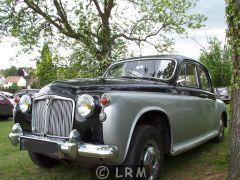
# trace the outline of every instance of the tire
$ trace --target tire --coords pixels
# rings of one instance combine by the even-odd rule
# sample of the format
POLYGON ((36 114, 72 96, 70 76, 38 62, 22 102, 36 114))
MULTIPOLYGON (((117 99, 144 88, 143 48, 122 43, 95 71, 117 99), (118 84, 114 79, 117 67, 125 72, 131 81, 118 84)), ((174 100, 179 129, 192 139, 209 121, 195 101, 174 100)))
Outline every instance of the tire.
POLYGON ((152 179, 159 179, 163 165, 164 158, 163 137, 160 130, 151 126, 147 125, 143 126, 138 127, 133 135, 127 156, 123 165, 125 166, 136 167, 146 167, 147 172, 146 173, 148 177, 152 175, 152 179), (147 160, 146 155, 149 151, 151 155, 148 157, 154 157, 155 160, 150 163, 145 161, 147 160), (153 169, 150 168, 156 163, 157 163, 157 168, 153 169), (153 154, 157 154, 157 158, 156 159, 155 155, 151 156, 153 154), (152 146, 156 150, 152 151, 152 146), (155 152, 157 153, 152 153, 155 152))
POLYGON ((61 163, 57 160, 53 158, 46 156, 45 155, 33 152, 29 152, 31 151, 27 152, 29 153, 29 156, 33 163, 42 168, 46 168, 49 169, 54 167, 60 164, 61 163))
POLYGON ((220 123, 220 132, 218 136, 213 139, 213 142, 218 143, 223 141, 224 139, 225 128, 224 125, 223 118, 221 118, 220 123))

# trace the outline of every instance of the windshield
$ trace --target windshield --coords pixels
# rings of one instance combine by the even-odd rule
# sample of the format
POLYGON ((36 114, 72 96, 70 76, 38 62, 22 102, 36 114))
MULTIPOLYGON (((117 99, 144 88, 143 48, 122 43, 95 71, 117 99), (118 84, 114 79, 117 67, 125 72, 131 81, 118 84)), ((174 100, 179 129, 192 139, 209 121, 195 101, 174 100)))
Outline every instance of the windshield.
POLYGON ((159 60, 153 59, 154 60, 149 59, 147 60, 142 60, 136 61, 138 60, 132 61, 128 61, 120 63, 118 63, 109 68, 107 72, 105 73, 105 77, 116 78, 126 77, 145 78, 152 78, 162 80, 169 80, 172 76, 174 72, 176 64, 175 60, 167 60, 163 59, 159 60))

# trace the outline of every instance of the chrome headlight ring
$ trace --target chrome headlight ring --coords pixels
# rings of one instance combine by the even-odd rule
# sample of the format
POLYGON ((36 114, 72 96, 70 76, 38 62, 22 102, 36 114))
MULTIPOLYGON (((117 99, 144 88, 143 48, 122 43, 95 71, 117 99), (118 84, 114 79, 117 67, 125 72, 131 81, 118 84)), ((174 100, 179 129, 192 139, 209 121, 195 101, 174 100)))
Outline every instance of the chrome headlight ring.
POLYGON ((94 98, 90 95, 86 94, 82 94, 84 95, 79 96, 77 100, 77 110, 81 117, 85 118, 90 117, 93 113, 95 107, 94 98))
POLYGON ((30 108, 32 103, 31 97, 28 95, 23 95, 20 99, 19 103, 19 107, 22 113, 26 113, 30 108))

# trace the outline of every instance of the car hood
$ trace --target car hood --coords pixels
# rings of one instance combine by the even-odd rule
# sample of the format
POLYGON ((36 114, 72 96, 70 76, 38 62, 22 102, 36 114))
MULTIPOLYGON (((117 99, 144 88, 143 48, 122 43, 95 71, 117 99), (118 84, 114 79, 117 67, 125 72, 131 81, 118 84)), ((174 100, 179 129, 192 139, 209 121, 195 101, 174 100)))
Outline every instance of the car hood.
POLYGON ((60 81, 56 81, 45 87, 38 93, 38 95, 47 94, 66 94, 70 96, 73 95, 73 96, 82 92, 105 92, 113 90, 124 91, 156 91, 165 90, 169 89, 170 84, 158 81, 154 81, 139 79, 134 79, 120 78, 116 79, 102 78, 81 78, 79 79, 68 80, 60 81))

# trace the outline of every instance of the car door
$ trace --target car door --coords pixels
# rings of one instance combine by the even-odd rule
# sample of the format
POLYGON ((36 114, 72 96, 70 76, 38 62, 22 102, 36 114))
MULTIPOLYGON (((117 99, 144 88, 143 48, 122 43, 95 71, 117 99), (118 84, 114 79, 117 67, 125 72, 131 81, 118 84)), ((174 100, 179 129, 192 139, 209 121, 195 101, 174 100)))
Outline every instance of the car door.
POLYGON ((178 135, 177 138, 177 142, 180 144, 189 144, 193 142, 202 136, 208 130, 206 129, 205 114, 206 112, 204 106, 204 101, 202 97, 200 97, 200 85, 198 71, 198 65, 193 61, 185 61, 181 65, 180 72, 177 81, 177 87, 176 85, 177 94, 181 97, 182 101, 182 107, 176 107, 182 109, 182 113, 184 113, 184 119, 178 120, 178 127, 176 130, 178 135))
POLYGON ((214 93, 210 77, 205 67, 200 64, 198 66, 198 70, 200 86, 200 98, 201 98, 204 105, 203 107, 204 115, 203 119, 201 120, 203 121, 205 126, 206 132, 211 132, 216 126, 216 121, 215 114, 218 114, 215 112, 216 110, 215 106, 216 102, 216 97, 214 93))

